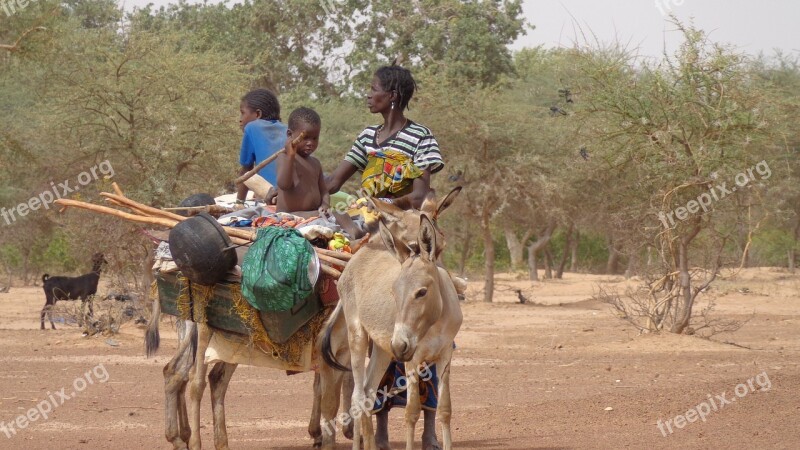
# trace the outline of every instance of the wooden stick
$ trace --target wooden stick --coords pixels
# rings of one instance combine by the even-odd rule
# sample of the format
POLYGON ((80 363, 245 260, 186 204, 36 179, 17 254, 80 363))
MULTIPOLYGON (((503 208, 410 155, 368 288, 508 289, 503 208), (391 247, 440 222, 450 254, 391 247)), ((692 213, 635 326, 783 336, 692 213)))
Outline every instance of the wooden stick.
MULTIPOLYGON (((113 216, 135 222, 163 226, 171 228, 188 218, 173 214, 177 219, 146 215, 150 213, 165 213, 167 212, 141 204, 126 198, 107 193, 101 193, 112 203, 122 205, 140 213, 142 215, 126 213, 112 208, 74 200, 60 199, 54 203, 64 206, 63 210, 70 206, 75 207, 113 216), (142 210, 130 205, 142 205, 142 210), (128 201, 123 203, 122 199, 128 201)), ((251 228, 239 228, 222 226, 224 230, 234 244, 245 245, 254 241, 257 233, 251 228)), ((346 265, 351 256, 345 253, 316 248, 315 250, 322 261, 339 266, 346 265)))
MULTIPOLYGON (((257 173, 262 169, 275 160, 280 154, 285 153, 285 148, 277 152, 266 159, 257 165, 252 169, 236 179, 235 179, 234 183, 238 185, 244 182, 249 179, 257 173)), ((305 138, 305 132, 301 132, 292 142, 292 146, 299 145, 301 141, 305 138)))
POLYGON ((234 184, 238 185, 248 180, 256 174, 262 169, 275 160, 281 154, 285 153, 285 149, 282 149, 277 152, 266 159, 257 165, 252 169, 234 180, 234 184))
POLYGON ((101 206, 79 201, 67 199, 58 199, 54 203, 67 207, 75 207, 113 216, 135 222, 144 223, 154 225, 162 226, 170 228, 174 227, 178 222, 164 218, 142 216, 123 212, 112 208, 101 206))
POLYGON ((165 218, 180 221, 185 220, 186 217, 156 208, 137 202, 126 197, 103 192, 99 194, 104 197, 113 199, 125 204, 135 207, 135 208, 147 213, 152 216, 165 218))
POLYGON ((354 254, 368 242, 371 237, 371 233, 367 233, 355 246, 352 250, 353 255, 354 254))
POLYGON ((230 239, 233 244, 238 245, 246 246, 252 244, 252 242, 248 240, 242 239, 235 237, 229 236, 230 239))
POLYGON ((207 212, 211 214, 227 214, 235 211, 235 210, 218 205, 206 205, 204 206, 180 207, 167 208, 163 208, 164 211, 176 211, 199 212, 207 212))
POLYGON ((116 182, 112 182, 112 187, 117 195, 123 197, 125 197, 124 193, 116 182))
POLYGON ((349 253, 336 251, 319 248, 315 247, 315 251, 319 254, 345 261, 349 261, 353 256, 349 253))
POLYGON ((332 265, 336 267, 342 267, 348 264, 344 261, 338 259, 327 256, 318 252, 317 255, 321 262, 327 263, 328 265, 332 265))
MULTIPOLYGON (((111 208, 74 200, 61 199, 54 202, 65 207, 70 206, 75 207, 113 216, 127 220, 140 223, 144 223, 172 228, 179 222, 188 218, 180 216, 181 220, 176 220, 160 217, 145 216, 127 213, 111 208)), ((252 242, 255 237, 255 233, 244 229, 238 230, 234 228, 223 226, 223 230, 230 236, 233 243, 244 245, 252 242)))
POLYGON ((152 216, 132 206, 128 205, 125 204, 112 199, 104 199, 111 204, 125 208, 130 210, 140 215, 147 217, 151 217, 152 216))
POLYGON ((320 271, 325 274, 330 276, 337 280, 339 279, 342 273, 339 271, 331 267, 324 265, 320 264, 320 271))
POLYGON ((191 206, 177 207, 163 208, 164 211, 202 211, 209 207, 210 206, 216 206, 214 205, 205 205, 201 206, 191 206))

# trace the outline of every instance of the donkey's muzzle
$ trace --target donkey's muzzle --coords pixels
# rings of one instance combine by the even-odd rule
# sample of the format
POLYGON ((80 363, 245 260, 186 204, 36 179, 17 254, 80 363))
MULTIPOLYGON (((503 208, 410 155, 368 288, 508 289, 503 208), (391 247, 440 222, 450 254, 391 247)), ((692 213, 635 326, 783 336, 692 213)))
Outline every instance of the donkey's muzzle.
POLYGON ((410 361, 414 353, 414 349, 406 338, 393 338, 391 344, 392 351, 394 355, 395 359, 401 362, 405 362, 410 361))
POLYGON ((395 328, 394 334, 392 337, 392 352, 394 355, 395 359, 401 362, 405 362, 410 361, 417 348, 416 340, 413 337, 403 325, 395 328))

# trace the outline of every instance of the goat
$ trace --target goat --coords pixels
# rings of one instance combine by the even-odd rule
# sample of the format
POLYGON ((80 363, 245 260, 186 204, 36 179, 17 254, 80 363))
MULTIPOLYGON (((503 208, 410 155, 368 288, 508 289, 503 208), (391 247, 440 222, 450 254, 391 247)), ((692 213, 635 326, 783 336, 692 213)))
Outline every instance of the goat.
MULTIPOLYGON (((42 281, 46 298, 46 302, 41 312, 41 330, 45 330, 45 315, 49 315, 48 316, 52 329, 56 330, 52 318, 51 310, 57 301, 62 300, 74 300, 81 299, 83 308, 90 296, 92 296, 97 292, 97 288, 102 265, 108 263, 102 253, 95 253, 92 258, 93 266, 91 272, 77 277, 69 277, 57 276, 51 277, 47 274, 43 274, 42 281)), ((89 317, 93 316, 93 310, 91 302, 89 302, 89 317)))

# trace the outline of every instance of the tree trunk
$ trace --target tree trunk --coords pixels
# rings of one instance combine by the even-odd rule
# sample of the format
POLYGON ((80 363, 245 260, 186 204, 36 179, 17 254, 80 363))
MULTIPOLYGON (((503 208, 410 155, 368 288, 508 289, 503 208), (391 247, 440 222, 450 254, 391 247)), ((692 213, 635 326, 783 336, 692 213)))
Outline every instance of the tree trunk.
POLYGON ((555 278, 562 279, 566 263, 568 257, 568 253, 571 249, 572 245, 572 239, 574 224, 570 224, 569 228, 566 233, 566 239, 564 247, 562 252, 561 259, 559 266, 556 273, 555 278))
POLYGON ((696 225, 689 235, 677 241, 678 247, 678 278, 680 285, 680 295, 679 300, 682 300, 678 313, 677 320, 672 324, 671 332, 678 334, 683 333, 689 325, 692 313, 694 298, 691 287, 691 278, 689 270, 689 258, 688 249, 691 242, 701 229, 700 225, 696 225))
POLYGON ((470 254, 471 247, 472 233, 468 230, 462 244, 462 246, 459 264, 459 273, 462 278, 465 274, 466 264, 470 254))
POLYGON ((618 272, 619 256, 620 254, 616 247, 616 245, 613 240, 610 236, 608 239, 608 246, 609 254, 605 274, 615 274, 618 272))
POLYGON ((525 248, 525 244, 530 237, 531 231, 526 231, 521 239, 519 239, 514 231, 510 226, 505 226, 504 231, 506 242, 510 256, 511 267, 510 268, 512 272, 515 272, 521 268, 523 261, 523 253, 525 248))
POLYGON ((671 332, 681 334, 689 324, 692 308, 691 281, 688 266, 688 249, 686 243, 679 242, 679 262, 678 273, 682 302, 678 319, 673 325, 671 332))
POLYGON ((629 257, 627 266, 624 275, 625 279, 629 279, 634 276, 635 266, 639 258, 638 257, 637 253, 632 253, 629 257))
POLYGON ((552 252, 549 245, 544 248, 544 253, 545 259, 544 257, 545 270, 544 279, 553 279, 553 274, 552 270, 553 266, 553 257, 552 252))
POLYGON ((796 259, 796 250, 798 247, 798 243, 800 240, 800 217, 796 222, 795 226, 793 230, 793 242, 791 247, 788 252, 788 267, 791 273, 794 273, 795 269, 796 259))
POLYGON ((750 267, 750 263, 749 258, 750 256, 749 247, 747 244, 749 237, 748 231, 745 227, 744 224, 740 224, 738 228, 739 239, 738 243, 741 256, 740 260, 741 262, 741 267, 746 268, 750 267))
POLYGON ((549 241, 556 226, 555 223, 551 223, 541 233, 536 241, 528 245, 528 251, 529 279, 532 281, 538 281, 538 274, 536 257, 540 249, 546 246, 549 241))
POLYGON ((570 267, 569 271, 573 273, 577 272, 578 250, 580 235, 578 230, 575 230, 574 234, 574 238, 572 239, 570 248, 571 254, 570 267))
POLYGON ((528 256, 529 278, 530 281, 539 281, 538 275, 537 258, 536 250, 534 244, 532 244, 527 247, 528 256))
POLYGON ((484 211, 482 219, 482 227, 485 258, 485 267, 484 302, 492 302, 494 285, 494 275, 495 253, 494 244, 490 226, 490 217, 488 211, 484 211))
POLYGON ((22 282, 23 286, 28 286, 29 284, 29 256, 27 253, 23 258, 23 268, 22 266, 23 271, 22 282))

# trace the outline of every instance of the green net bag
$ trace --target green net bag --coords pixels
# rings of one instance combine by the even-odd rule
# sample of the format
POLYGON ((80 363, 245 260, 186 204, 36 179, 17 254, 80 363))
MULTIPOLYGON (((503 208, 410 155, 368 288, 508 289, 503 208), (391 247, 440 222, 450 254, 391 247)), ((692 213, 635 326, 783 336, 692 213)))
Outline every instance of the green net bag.
POLYGON ((252 306, 260 311, 288 311, 297 303, 305 299, 313 291, 313 285, 310 279, 310 264, 315 257, 313 247, 297 230, 277 227, 265 227, 258 230, 255 242, 251 246, 244 259, 242 266, 242 294, 252 306))

